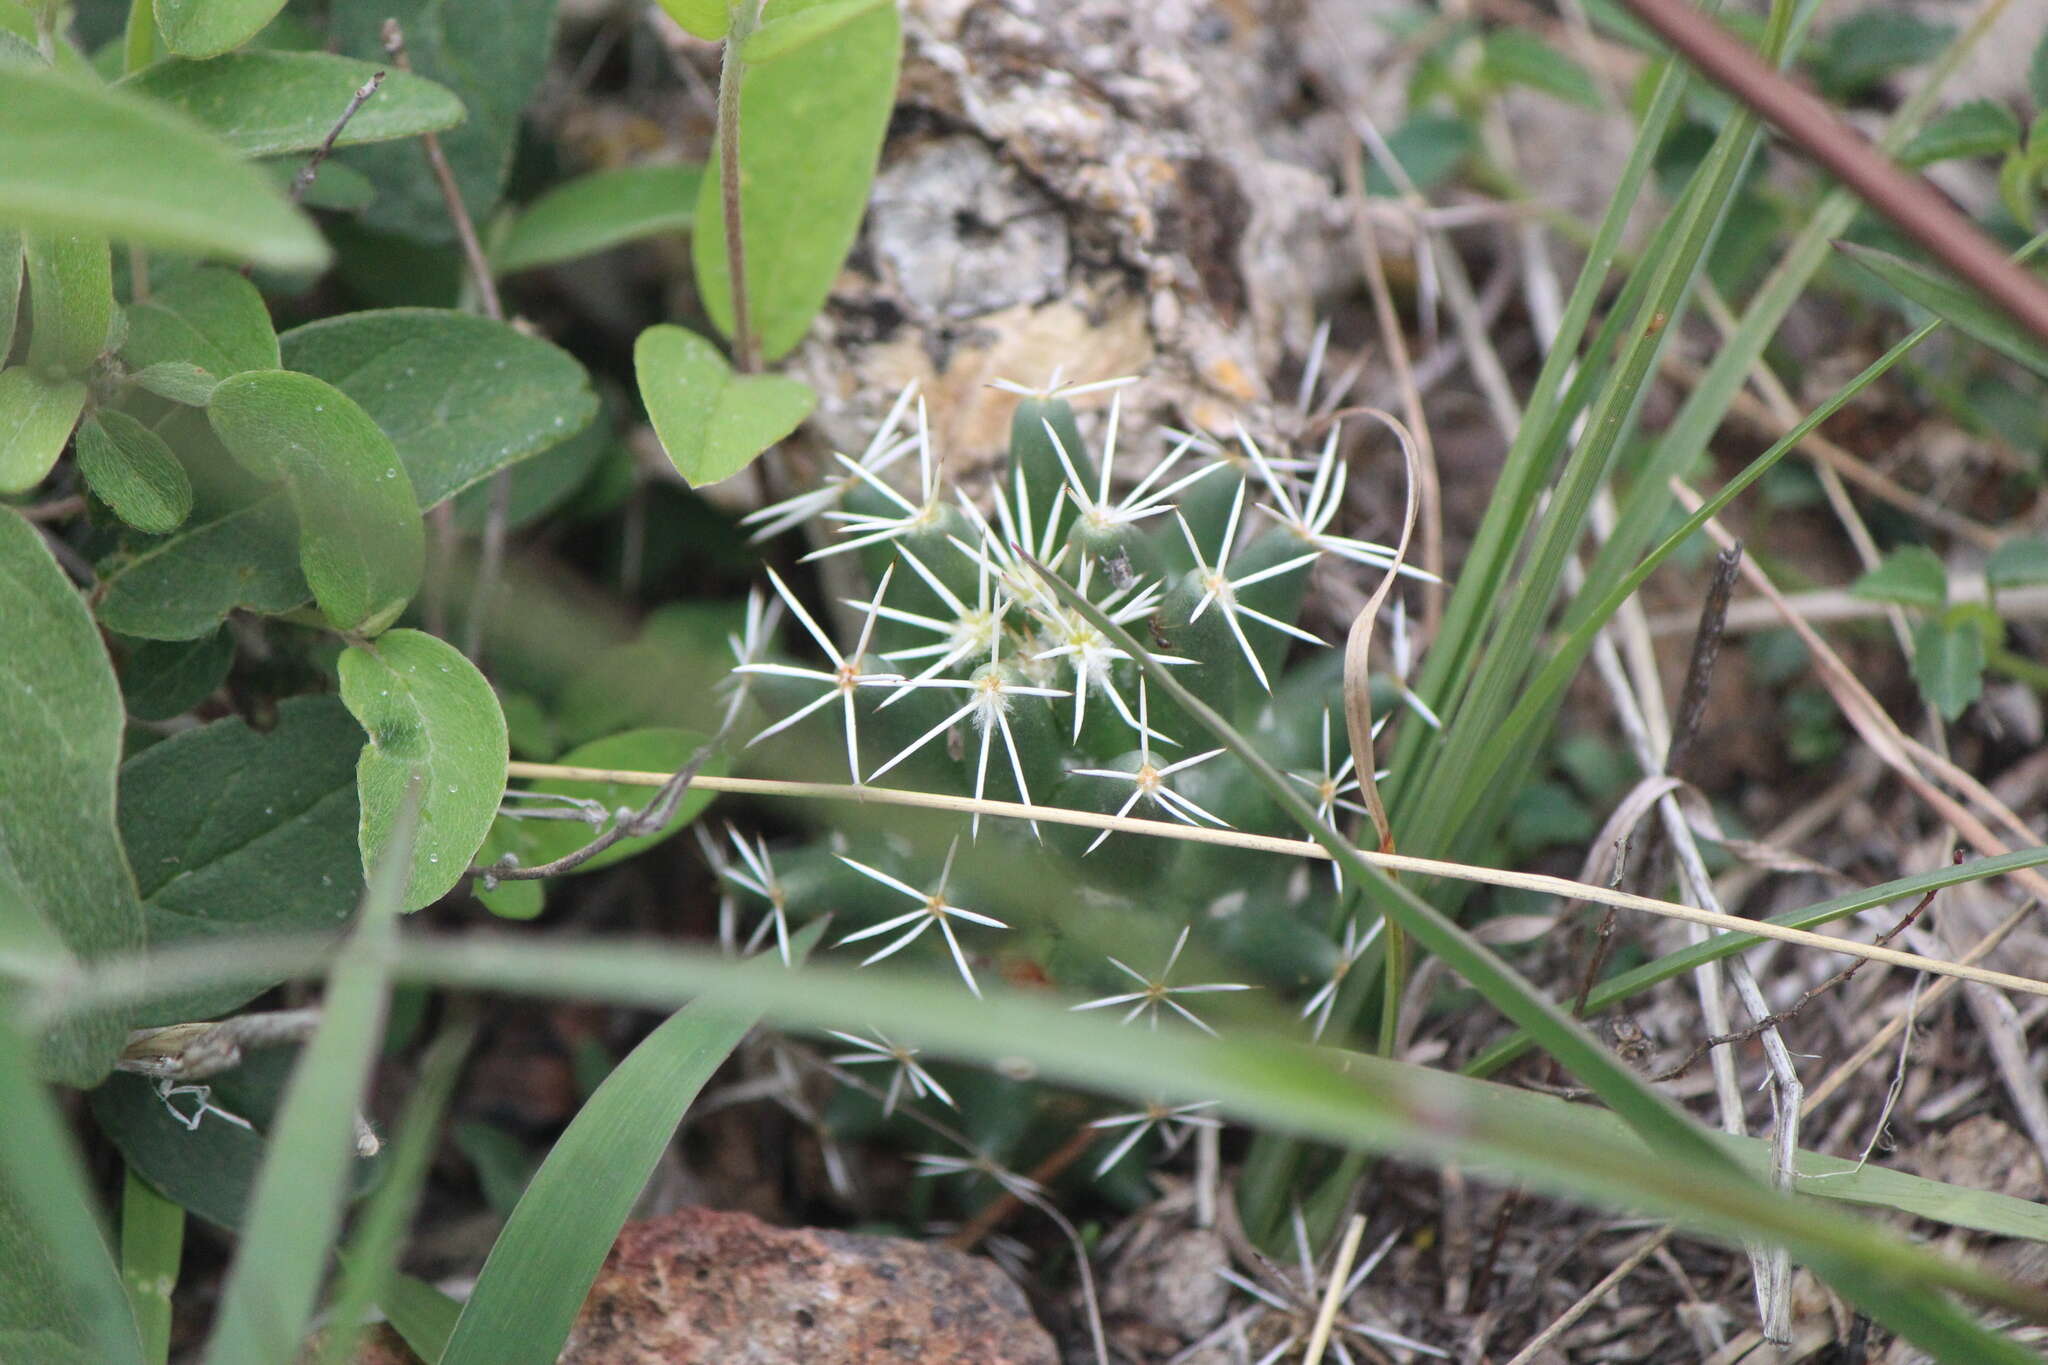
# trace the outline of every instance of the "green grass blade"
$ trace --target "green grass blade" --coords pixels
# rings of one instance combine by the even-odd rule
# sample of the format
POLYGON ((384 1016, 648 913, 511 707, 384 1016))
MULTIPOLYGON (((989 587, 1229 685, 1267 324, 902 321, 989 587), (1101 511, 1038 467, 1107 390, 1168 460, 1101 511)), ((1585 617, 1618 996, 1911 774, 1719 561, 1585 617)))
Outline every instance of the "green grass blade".
POLYGON ((49 1095, 29 1070, 30 1051, 4 1012, 0 1012, 0 1113, 6 1114, 6 1134, 0 1142, 0 1295, 0 1359, 140 1365, 143 1359, 136 1323, 94 1209, 81 1160, 49 1095))
POLYGON ((425 1361, 437 1361, 445 1350, 462 1310, 461 1304, 432 1285, 409 1275, 394 1272, 386 1276, 379 1290, 377 1302, 392 1326, 415 1354, 425 1361))
POLYGON ((120 1235, 122 1275, 140 1333, 144 1359, 152 1365, 160 1365, 168 1359, 173 1305, 172 1296, 179 1278, 185 1228, 185 1210, 152 1187, 130 1167, 124 1177, 120 1235))
MULTIPOLYGON (((619 1230, 698 1091, 759 1020, 758 1009, 704 1001, 677 1012, 620 1063, 585 1104, 536 1172, 493 1248, 440 1362, 444 1365, 547 1365, 554 1360, 619 1230)), ((792 944, 793 952, 808 954, 825 928, 822 922, 809 926, 792 944)), ((739 971, 751 978, 784 969, 762 961, 739 971)))
MULTIPOLYGON (((1957 865, 1891 881, 1770 917, 1765 922, 1786 927, 1814 929, 1866 909, 2022 869, 2048 864, 2048 847, 2039 847, 1957 865)), ((1604 980, 1588 994, 1587 1015, 1593 1015, 1656 984, 1759 945, 1763 941, 1755 935, 1724 931, 1604 980)), ((1462 1068, 1467 1075, 1486 1076, 1524 1054, 1535 1042, 1527 1033, 1516 1033, 1485 1051, 1462 1068)))
POLYGON ((343 1273, 321 1353, 321 1365, 345 1365, 352 1360, 367 1309, 382 1297, 383 1283, 391 1273, 412 1220, 439 1138, 441 1121, 476 1032, 475 1019, 468 1017, 446 1028, 429 1047, 421 1063, 420 1080, 399 1123, 377 1191, 369 1201, 343 1255, 343 1273))
POLYGON ((342 948, 330 973, 319 1027, 295 1067, 252 1198, 205 1359, 209 1365, 269 1365, 297 1358, 339 1224, 351 1163, 355 1162, 354 1126, 381 1035, 396 948, 396 922, 408 871, 418 805, 416 794, 404 802, 391 845, 368 885, 358 926, 342 948))

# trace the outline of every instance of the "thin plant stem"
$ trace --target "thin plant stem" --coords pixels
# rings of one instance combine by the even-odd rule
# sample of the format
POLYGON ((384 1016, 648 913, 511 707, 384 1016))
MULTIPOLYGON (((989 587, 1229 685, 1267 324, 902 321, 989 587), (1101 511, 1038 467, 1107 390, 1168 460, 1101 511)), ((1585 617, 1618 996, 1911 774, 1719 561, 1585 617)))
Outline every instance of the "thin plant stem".
POLYGON ((374 72, 367 81, 354 92, 350 100, 328 132, 293 178, 286 196, 294 204, 300 203, 313 183, 321 166, 331 153, 338 138, 363 104, 377 92, 388 74, 381 69, 374 72))
POLYGON ((732 339, 734 366, 744 374, 760 369, 759 343, 752 329, 747 284, 741 194, 740 133, 744 63, 739 52, 758 22, 758 0, 745 0, 731 9, 730 27, 722 49, 717 111, 717 127, 722 217, 733 324, 732 339))

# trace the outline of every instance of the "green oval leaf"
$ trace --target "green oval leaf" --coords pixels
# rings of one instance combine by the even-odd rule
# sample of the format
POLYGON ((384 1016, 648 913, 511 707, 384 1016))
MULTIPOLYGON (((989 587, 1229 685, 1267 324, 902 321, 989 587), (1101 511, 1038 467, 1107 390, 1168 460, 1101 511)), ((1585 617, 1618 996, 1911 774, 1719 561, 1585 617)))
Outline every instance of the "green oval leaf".
POLYGON ((1952 723, 1981 695, 1986 654, 1983 632, 1971 621, 1936 620, 1923 621, 1913 630, 1915 654, 1912 665, 1913 676, 1924 698, 1952 723))
POLYGON ((2000 544, 1988 558, 1985 571, 1986 582, 1994 590, 2048 583, 2048 541, 2037 537, 2016 537, 2000 544))
POLYGON ((776 375, 737 375, 711 342, 678 326, 659 325, 643 330, 635 346, 635 369, 642 400, 669 459, 693 488, 717 482, 745 468, 761 452, 789 435, 808 415, 817 400, 808 387, 797 381, 776 375))
POLYGON ((205 58, 225 53, 247 41, 268 25, 283 8, 284 0, 153 0, 157 28, 169 48, 183 56, 205 58))
POLYGON ((396 446, 423 509, 431 507, 502 468, 545 450, 580 431, 596 413, 597 401, 583 367, 559 347, 492 320, 449 310, 399 308, 336 316, 289 331, 280 338, 284 365, 326 380, 359 403, 396 446))
MULTIPOLYGON (((328 932, 345 927, 364 890, 358 849, 357 762, 362 750, 362 730, 333 695, 284 700, 273 728, 259 733, 238 718, 222 719, 155 744, 122 766, 119 812, 121 832, 136 872, 151 947, 265 932, 328 932)), ((147 1024, 206 1018, 230 1011, 273 984, 266 980, 152 1003, 147 1024)))
POLYGON ((649 236, 689 230, 694 220, 703 169, 702 165, 650 165, 598 171, 558 186, 519 212, 493 254, 496 269, 508 273, 585 256, 649 236))
POLYGON ((1916 304, 2044 378, 2048 378, 2048 346, 2002 312, 1983 300, 1976 292, 1931 271, 1886 252, 1847 242, 1835 243, 1853 261, 1916 304))
POLYGON ((138 372, 181 362, 197 367, 216 380, 247 370, 279 368, 279 348, 268 310, 255 286, 237 272, 214 266, 172 273, 155 281, 148 297, 127 307, 128 331, 121 349, 122 360, 138 372))
MULTIPOLYGON (((851 20, 806 46, 806 60, 749 66, 741 77, 741 199, 750 317, 764 359, 773 360, 795 347, 822 306, 859 228, 896 91, 901 42, 900 18, 893 3, 851 20)), ((696 276, 707 313, 729 337, 733 323, 718 168, 714 158, 701 188, 692 250, 696 276)), ((812 7, 798 0, 769 5, 765 17, 775 22, 812 7)))
POLYGON ((1887 555, 1876 568, 1858 578, 1851 586, 1851 592, 1856 596, 1937 611, 1946 605, 1948 589, 1946 570, 1939 556, 1924 546, 1906 546, 1887 555))
POLYGON ((374 634, 395 620, 421 582, 424 564, 424 533, 411 485, 387 436, 346 394, 311 375, 274 370, 244 372, 220 383, 206 411, 216 433, 234 456, 260 477, 284 481, 298 518, 300 565, 324 616, 338 629, 374 634))
POLYGON ((92 490, 127 524, 152 535, 168 533, 183 523, 192 510, 194 495, 189 475, 162 438, 135 418, 117 410, 104 409, 87 419, 79 429, 76 448, 79 468, 92 490))
POLYGON ((696 37, 714 41, 723 38, 729 29, 729 0, 659 0, 662 9, 684 29, 696 37))
POLYGON ((1913 138, 1899 156, 1903 164, 1917 167, 1951 159, 1999 155, 2019 145, 2021 134, 2019 122, 2008 108, 1992 100, 1978 98, 1944 112, 1913 138))
MULTIPOLYGON (((585 744, 554 760, 565 766, 673 773, 685 765, 709 737, 681 728, 643 728, 624 732, 585 744)), ((512 820, 500 818, 494 829, 495 842, 528 865, 554 861, 589 843, 596 831, 578 822, 555 820, 512 820)), ((656 834, 625 839, 576 868, 576 873, 595 870, 633 857, 681 831, 709 805, 714 793, 694 789, 686 794, 669 824, 656 834)), ((597 802, 607 811, 643 808, 653 796, 650 788, 613 783, 551 780, 533 783, 531 791, 597 802)), ((709 761, 701 771, 708 775, 723 775, 729 766, 722 754, 709 761)))
MULTIPOLYGON (((127 77, 119 86, 157 99, 212 130, 229 145, 249 157, 308 151, 320 146, 356 93, 382 66, 320 52, 251 51, 221 56, 205 61, 165 60, 127 77)), ((384 82, 347 123, 334 145, 347 146, 387 141, 454 127, 465 117, 462 102, 443 85, 402 70, 386 69, 384 82)))
POLYGON ((214 256, 249 260, 281 270, 311 270, 326 264, 329 249, 306 217, 290 206, 265 176, 204 130, 168 110, 127 93, 89 87, 56 73, 0 67, 0 219, 37 224, 54 231, 97 232, 117 239, 214 256))
POLYGON ((87 369, 105 349, 114 314, 110 251, 106 238, 84 233, 29 233, 26 238, 26 273, 33 316, 26 362, 33 368, 75 375, 87 369))
MULTIPOLYGON (((33 526, 12 512, 0 513, 0 736, 0 809, 0 907, 0 943, 53 936, 83 960, 135 951, 142 945, 142 913, 132 872, 115 831, 115 785, 125 718, 110 661, 88 611, 33 526)), ((43 1041, 38 1064, 46 1077, 71 1085, 88 1086, 103 1077, 126 1037, 127 1019, 109 1012, 68 1025, 43 1041)))
POLYGON ((198 638, 214 631, 231 611, 241 609, 272 615, 294 609, 313 597, 302 570, 287 498, 280 492, 231 509, 191 519, 170 536, 102 567, 98 618, 109 630, 143 639, 173 641, 198 638))
POLYGON ((205 407, 218 381, 214 375, 197 365, 183 361, 170 361, 148 366, 129 375, 128 382, 169 401, 191 407, 205 407))
POLYGON ((356 771, 361 812, 359 841, 364 867, 373 866, 389 844, 409 787, 419 780, 419 825, 403 907, 408 912, 432 903, 457 885, 488 833, 504 790, 509 753, 506 726, 494 692, 473 664, 447 643, 416 630, 402 629, 344 651, 339 662, 342 699, 369 735, 356 771))
POLYGON ((80 416, 87 396, 86 385, 76 380, 51 380, 30 369, 19 367, 0 371, 0 493, 20 493, 38 485, 55 464, 80 416))

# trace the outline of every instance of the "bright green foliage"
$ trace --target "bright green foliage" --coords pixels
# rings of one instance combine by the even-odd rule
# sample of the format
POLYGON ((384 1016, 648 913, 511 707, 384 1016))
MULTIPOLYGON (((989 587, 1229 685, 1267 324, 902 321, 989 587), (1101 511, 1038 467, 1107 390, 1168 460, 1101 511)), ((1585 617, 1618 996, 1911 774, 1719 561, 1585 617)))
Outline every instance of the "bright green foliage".
MULTIPOLYGON (((115 780, 124 721, 111 665, 85 605, 32 526, 11 512, 0 513, 0 694, 0 790, 6 802, 0 837, 0 943, 41 948, 57 942, 83 960, 132 951, 142 943, 142 914, 134 878, 115 831, 115 780)), ((126 1019, 118 1013, 81 1019, 42 1042, 38 1063, 44 1075, 67 1084, 87 1086, 103 1075, 125 1038, 126 1019)))
POLYGON ((337 316, 291 330, 280 338, 284 366, 322 378, 360 405, 394 444, 423 511, 500 470, 576 435, 595 415, 598 406, 583 367, 556 346, 489 319, 448 310, 403 308, 337 316))
POLYGON ((1934 271, 1879 250, 1844 242, 1838 244, 1850 259, 1919 306, 2042 377, 2048 379, 2048 344, 2031 335, 2001 309, 1990 305, 1975 292, 1934 271))
POLYGON ((24 263, 20 230, 0 226, 0 357, 10 352, 20 304, 24 263))
POLYGON ((124 522, 140 531, 161 535, 176 529, 191 512, 194 496, 190 478, 167 444, 149 428, 124 412, 108 409, 89 417, 78 431, 76 450, 79 468, 95 495, 108 504, 124 522))
MULTIPOLYGON (((363 731, 334 696, 311 696, 283 701, 272 729, 259 733, 238 718, 221 719, 154 745, 122 766, 119 824, 138 882, 151 946, 260 932, 335 931, 344 925, 363 894, 355 770, 363 747, 363 731)), ((272 982, 164 1001, 152 1008, 150 1023, 209 1017, 233 1009, 272 982)))
POLYGON ((1858 579, 1850 589, 1858 596, 1936 611, 1946 605, 1948 592, 1947 575, 1939 556, 1922 546, 1909 546, 1891 553, 1874 569, 1858 579))
POLYGON ((643 330, 635 346, 635 367, 643 403, 673 465, 694 488, 721 481, 745 468, 758 454, 795 431, 815 405, 815 395, 801 382, 777 375, 738 375, 710 342, 680 327, 661 325, 643 330))
POLYGON ((274 370, 244 372, 220 383, 209 402, 208 419, 225 446, 258 477, 283 481, 298 518, 301 569, 324 616, 338 629, 374 635, 395 620, 420 584, 424 563, 424 536, 413 489, 388 438, 347 395, 311 375, 274 370))
POLYGON ((327 260, 328 249, 309 221, 286 203, 274 185, 210 134, 158 104, 120 91, 96 90, 54 73, 0 67, 0 222, 38 224, 50 231, 95 233, 121 240, 210 255, 249 259, 281 269, 315 269, 327 260))
POLYGON ((598 171, 564 183, 517 212, 510 227, 492 253, 495 268, 508 273, 574 259, 646 237, 689 230, 694 220, 704 167, 693 165, 646 165, 598 171))
POLYGON ((725 37, 730 21, 729 11, 733 0, 658 0, 662 8, 683 28, 694 36, 708 40, 715 40, 725 37))
POLYGON ((360 812, 359 843, 366 870, 391 849, 408 793, 417 788, 418 834, 410 840, 409 874, 400 903, 404 911, 416 910, 440 898, 459 882, 487 835, 505 788, 508 745, 505 723, 493 691, 474 665, 444 641, 415 630, 394 630, 375 641, 350 647, 340 658, 341 697, 369 736, 356 769, 360 812))
POLYGON ((75 376, 86 370, 105 348, 114 316, 110 252, 106 238, 79 233, 31 233, 26 237, 26 274, 34 317, 27 356, 28 365, 49 374, 75 376))
POLYGON ((209 402, 217 380, 210 372, 188 361, 167 361, 138 370, 128 376, 128 382, 145 391, 179 404, 194 407, 203 407, 209 402))
POLYGON ((120 352, 123 363, 138 371, 182 362, 196 367, 216 381, 247 370, 279 368, 279 345, 266 305, 253 284, 236 271, 212 266, 169 273, 154 281, 148 298, 127 306, 128 330, 120 352))
POLYGON ((748 36, 739 53, 741 60, 749 64, 761 64, 788 56, 836 32, 842 27, 894 0, 822 0, 808 8, 788 8, 787 12, 772 18, 748 36))
POLYGON ((389 141, 454 127, 464 118, 462 102, 440 84, 406 72, 322 52, 239 52, 199 63, 174 59, 155 64, 122 82, 120 87, 153 97, 205 126, 240 153, 253 157, 311 150, 321 144, 356 91, 378 70, 385 70, 384 82, 347 123, 336 143, 337 147, 389 141))
POLYGON ((124 1178, 120 1228, 122 1275, 143 1341, 145 1358, 152 1362, 167 1361, 173 1320, 173 1295, 181 1267, 185 1227, 185 1211, 129 1168, 124 1178))
POLYGON ((231 51, 264 29, 283 7, 284 0, 153 0, 157 28, 170 49, 184 57, 209 58, 231 51))
POLYGON ((0 493, 18 493, 32 488, 41 482, 55 464, 80 416, 88 393, 85 384, 73 379, 50 379, 24 366, 0 371, 0 493))
MULTIPOLYGON (((400 21, 414 71, 450 89, 466 111, 465 121, 440 139, 470 217, 479 224, 489 220, 504 187, 521 118, 542 77, 555 25, 555 0, 337 0, 330 8, 333 37, 342 53, 383 63, 381 28, 388 17, 400 21)), ((438 190, 414 145, 357 148, 345 158, 374 182, 378 195, 364 212, 365 221, 376 228, 427 241, 448 242, 454 235, 438 190)))
MULTIPOLYGON (((860 225, 896 89, 902 35, 896 7, 890 3, 843 24, 802 48, 803 58, 746 65, 740 93, 741 212, 750 317, 763 359, 774 360, 796 347, 824 301, 860 225)), ((715 156, 700 191, 693 251, 696 275, 708 314, 730 336, 733 322, 718 165, 715 156)), ((805 0, 776 0, 764 12, 770 25, 814 7, 805 0)))

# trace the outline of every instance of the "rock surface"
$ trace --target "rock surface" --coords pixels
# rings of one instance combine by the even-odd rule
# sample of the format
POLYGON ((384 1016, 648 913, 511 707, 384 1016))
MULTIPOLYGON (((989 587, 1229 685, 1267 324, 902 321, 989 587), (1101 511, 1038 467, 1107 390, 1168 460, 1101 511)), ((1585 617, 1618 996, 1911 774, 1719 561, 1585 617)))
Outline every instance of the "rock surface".
POLYGON ((937 1245, 826 1230, 775 1228, 747 1214, 686 1207, 668 1216, 629 1224, 613 1247, 560 1360, 566 1365, 899 1365, 1052 1365, 1058 1359, 1051 1336, 1033 1319, 1022 1293, 993 1263, 937 1245))

